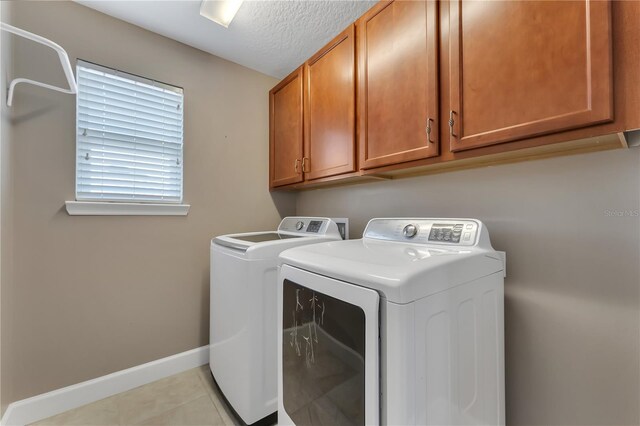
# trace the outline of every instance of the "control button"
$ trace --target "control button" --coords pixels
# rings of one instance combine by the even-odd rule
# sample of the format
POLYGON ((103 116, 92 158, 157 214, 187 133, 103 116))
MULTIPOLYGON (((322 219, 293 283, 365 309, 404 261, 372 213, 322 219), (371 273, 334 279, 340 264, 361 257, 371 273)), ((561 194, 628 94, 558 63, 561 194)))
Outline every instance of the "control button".
POLYGON ((470 241, 471 235, 471 233, 469 232, 465 232, 463 237, 463 241, 470 241))
POLYGON ((296 230, 301 231, 304 226, 304 222, 300 221, 298 221, 295 226, 296 230))
POLYGON ((466 227, 466 229, 473 229, 473 224, 467 224, 466 227))
POLYGON ((416 236, 418 232, 418 228, 414 225, 413 224, 409 224, 404 227, 403 231, 403 235, 407 238, 412 238, 416 236))

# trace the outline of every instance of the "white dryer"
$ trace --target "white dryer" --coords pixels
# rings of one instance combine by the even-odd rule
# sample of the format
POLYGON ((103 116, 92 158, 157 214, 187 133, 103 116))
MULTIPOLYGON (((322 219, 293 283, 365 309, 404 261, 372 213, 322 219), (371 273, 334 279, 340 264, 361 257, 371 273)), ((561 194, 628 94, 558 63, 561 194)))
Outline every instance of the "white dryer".
POLYGON ((243 233, 216 237, 211 241, 210 304, 210 366, 213 376, 229 403, 246 424, 251 424, 277 412, 277 300, 276 295, 277 259, 280 252, 293 247, 342 239, 336 221, 327 218, 299 217, 284 218, 276 231, 243 233))
POLYGON ((296 248, 280 253, 281 265, 278 278, 278 362, 279 424, 318 425, 461 425, 503 425, 505 421, 504 390, 504 331, 503 308, 505 256, 491 247, 488 233, 482 222, 472 219, 373 219, 368 223, 362 239, 326 243, 296 248))

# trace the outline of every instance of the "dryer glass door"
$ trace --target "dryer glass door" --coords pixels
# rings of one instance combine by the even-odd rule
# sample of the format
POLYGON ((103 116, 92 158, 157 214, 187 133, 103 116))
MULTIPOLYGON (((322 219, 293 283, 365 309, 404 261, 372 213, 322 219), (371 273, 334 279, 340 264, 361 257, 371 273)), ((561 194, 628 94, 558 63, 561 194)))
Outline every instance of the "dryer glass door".
POLYGON ((350 425, 362 425, 376 422, 378 409, 377 399, 378 377, 378 294, 374 291, 298 270, 304 274, 299 279, 285 278, 282 282, 282 332, 281 339, 282 403, 289 418, 296 424, 327 425, 343 424, 350 425))

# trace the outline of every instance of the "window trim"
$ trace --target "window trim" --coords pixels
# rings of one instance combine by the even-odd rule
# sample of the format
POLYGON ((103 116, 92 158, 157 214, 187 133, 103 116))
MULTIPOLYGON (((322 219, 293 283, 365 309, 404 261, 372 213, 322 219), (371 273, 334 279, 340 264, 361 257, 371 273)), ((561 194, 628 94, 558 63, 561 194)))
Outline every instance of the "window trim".
POLYGON ((117 215, 132 216, 143 215, 154 216, 158 215, 163 216, 171 215, 176 216, 186 216, 190 209, 190 204, 184 204, 184 164, 185 160, 184 149, 184 87, 173 85, 134 74, 94 63, 77 57, 76 64, 76 75, 79 66, 117 75, 121 74, 129 79, 162 88, 183 95, 182 112, 183 117, 182 140, 182 163, 180 180, 181 184, 181 196, 179 201, 170 202, 148 201, 137 200, 133 201, 111 201, 77 200, 78 166, 77 162, 78 152, 78 124, 79 112, 78 103, 79 89, 76 95, 76 111, 74 124, 76 133, 75 144, 75 151, 76 157, 74 163, 75 167, 74 180, 74 201, 66 201, 65 206, 69 215, 117 215))
POLYGON ((184 204, 166 203, 167 204, 154 203, 103 202, 82 201, 66 201, 65 205, 67 212, 70 216, 187 216, 190 209, 190 204, 184 204))

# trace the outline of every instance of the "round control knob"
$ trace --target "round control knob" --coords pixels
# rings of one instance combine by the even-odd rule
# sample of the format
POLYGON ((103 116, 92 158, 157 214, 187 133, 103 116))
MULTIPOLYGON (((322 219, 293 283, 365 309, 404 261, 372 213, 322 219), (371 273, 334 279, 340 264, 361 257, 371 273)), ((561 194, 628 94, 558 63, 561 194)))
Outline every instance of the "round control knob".
POLYGON ((304 222, 300 221, 299 220, 296 224, 296 230, 301 231, 304 226, 304 222))
POLYGON ((404 227, 403 231, 403 235, 407 238, 412 238, 416 236, 418 232, 418 227, 412 224, 409 224, 404 227))

